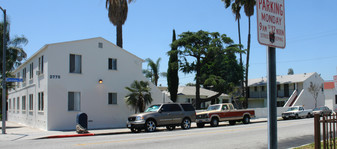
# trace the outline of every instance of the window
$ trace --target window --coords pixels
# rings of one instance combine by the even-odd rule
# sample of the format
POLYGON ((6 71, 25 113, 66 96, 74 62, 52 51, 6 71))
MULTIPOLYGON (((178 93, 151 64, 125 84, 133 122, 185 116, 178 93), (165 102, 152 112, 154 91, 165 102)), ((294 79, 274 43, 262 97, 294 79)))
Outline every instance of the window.
MULTIPOLYGON (((20 78, 20 72, 18 72, 16 78, 20 78)), ((18 81, 17 83, 17 88, 19 88, 19 84, 20 85, 18 81)))
POLYGON ((23 68, 22 75, 23 82, 27 81, 26 80, 26 68, 23 68))
POLYGON ((39 56, 39 63, 38 68, 39 74, 43 74, 44 68, 43 67, 44 63, 43 65, 44 61, 44 57, 43 54, 40 58, 39 56))
POLYGON ((21 109, 20 108, 20 101, 19 103, 20 98, 18 96, 17 98, 17 110, 21 109))
POLYGON ((280 91, 280 85, 277 85, 277 91, 280 91))
POLYGON ((26 110, 26 96, 22 96, 22 110, 26 110))
POLYGON ((164 112, 168 112, 181 111, 181 109, 179 105, 175 104, 166 104, 162 106, 161 110, 164 112))
POLYGON ((195 111, 194 107, 190 104, 181 104, 182 108, 183 106, 184 111, 195 111))
POLYGON ((70 54, 70 64, 69 68, 70 68, 69 72, 72 73, 81 73, 81 55, 70 54))
POLYGON ((98 45, 99 48, 103 48, 103 43, 99 42, 98 45))
POLYGON ((117 104, 117 93, 108 93, 108 104, 117 104))
POLYGON ((11 99, 8 99, 8 109, 11 110, 12 109, 11 106, 11 99))
POLYGON ((265 92, 265 86, 261 86, 263 92, 264 90, 265 92))
POLYGON ((29 110, 32 111, 33 109, 33 94, 29 94, 29 110))
POLYGON ((33 63, 31 63, 30 66, 30 74, 29 72, 30 76, 30 79, 34 78, 33 77, 33 63))
POLYGON ((254 89, 255 93, 257 90, 257 86, 255 86, 254 89))
POLYGON ((38 111, 44 111, 44 93, 43 92, 39 92, 38 95, 38 111))
POLYGON ((337 95, 335 95, 335 104, 337 104, 337 95))
POLYGON ((68 92, 68 111, 80 111, 80 92, 68 92))
POLYGON ((16 101, 15 103, 15 98, 13 98, 13 111, 15 111, 15 107, 16 103, 15 105, 16 101))
POLYGON ((109 63, 108 68, 110 70, 117 70, 117 59, 109 58, 108 61, 108 65, 109 63))

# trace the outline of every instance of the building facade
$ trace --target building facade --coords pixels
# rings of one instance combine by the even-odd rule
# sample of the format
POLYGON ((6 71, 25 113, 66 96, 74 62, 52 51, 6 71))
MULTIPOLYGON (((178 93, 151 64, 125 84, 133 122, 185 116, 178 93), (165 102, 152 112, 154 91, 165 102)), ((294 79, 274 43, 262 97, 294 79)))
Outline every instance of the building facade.
MULTIPOLYGON (((311 73, 297 74, 291 75, 277 76, 276 80, 277 84, 277 106, 280 107, 303 106, 306 108, 311 109, 315 108, 315 106, 321 106, 325 105, 324 88, 324 80, 316 73, 311 73), (317 98, 313 95, 317 93, 317 98), (311 90, 315 90, 313 94, 311 90)), ((267 106, 267 78, 260 78, 256 79, 248 79, 249 93, 249 97, 248 102, 249 108, 262 108, 267 106)))
MULTIPOLYGON (((102 38, 94 38, 74 41, 51 44, 47 44, 14 71, 13 72, 17 78, 22 78, 23 82, 16 83, 15 87, 9 90, 8 101, 8 120, 17 122, 37 128, 45 130, 74 130, 76 123, 76 117, 78 113, 83 112, 88 115, 88 129, 101 128, 124 127, 128 116, 135 111, 125 104, 125 97, 129 92, 124 88, 131 85, 134 80, 149 81, 142 75, 142 64, 143 60, 121 48, 102 38)), ((162 102, 162 95, 159 89, 150 83, 152 98, 155 100, 151 103, 158 103, 162 102)))

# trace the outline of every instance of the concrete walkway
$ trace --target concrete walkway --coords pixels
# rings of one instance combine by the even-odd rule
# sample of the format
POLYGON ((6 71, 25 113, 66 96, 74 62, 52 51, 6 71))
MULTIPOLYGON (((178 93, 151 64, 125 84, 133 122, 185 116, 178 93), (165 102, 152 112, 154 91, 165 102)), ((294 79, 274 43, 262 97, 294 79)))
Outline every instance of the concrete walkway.
MULTIPOLYGON (((19 124, 14 122, 7 121, 6 124, 6 134, 0 134, 0 142, 5 141, 11 141, 26 140, 43 139, 54 138, 75 137, 87 136, 100 135, 115 135, 119 134, 130 133, 130 130, 127 128, 119 128, 105 129, 101 129, 89 130, 89 134, 77 134, 76 131, 46 131, 19 124)), ((251 123, 267 122, 267 118, 258 118, 256 119, 251 119, 251 123)), ((196 123, 192 123, 192 127, 196 127, 196 123)), ((165 127, 161 127, 157 129, 165 129, 165 127)), ((283 118, 278 118, 279 120, 283 118)))

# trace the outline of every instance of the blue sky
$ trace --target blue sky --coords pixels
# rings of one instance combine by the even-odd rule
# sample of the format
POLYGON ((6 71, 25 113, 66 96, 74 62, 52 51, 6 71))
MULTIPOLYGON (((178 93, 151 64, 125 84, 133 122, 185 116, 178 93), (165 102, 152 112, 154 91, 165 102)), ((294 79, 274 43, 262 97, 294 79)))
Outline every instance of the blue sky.
MULTIPOLYGON (((195 32, 201 30, 226 34, 238 43, 237 23, 230 9, 226 9, 220 0, 171 0, 167 1, 151 0, 139 0, 129 5, 129 11, 127 20, 123 28, 123 39, 124 49, 134 54, 143 59, 149 58, 156 60, 161 56, 160 71, 167 71, 167 65, 168 57, 166 53, 170 50, 170 44, 172 40, 172 30, 175 29, 178 35, 183 32, 190 31, 195 32)), ((11 24, 10 29, 12 38, 16 35, 23 35, 30 41, 24 48, 28 55, 31 56, 46 44, 97 37, 102 37, 116 44, 116 28, 109 21, 105 7, 105 0, 59 0, 55 1, 47 0, 0 0, 0 6, 6 10, 11 24)), ((286 41, 286 49, 276 49, 277 75, 286 75, 289 68, 293 68, 295 73, 304 73, 315 72, 320 73, 324 80, 332 80, 334 75, 336 75, 337 57, 337 15, 337 0, 326 0, 318 2, 311 0, 285 0, 285 7, 286 41)), ((258 78, 266 76, 266 46, 260 45, 257 40, 257 36, 256 15, 251 17, 251 32, 252 36, 249 74, 249 78, 258 78)), ((242 9, 241 18, 241 32, 242 42, 246 48, 247 44, 248 24, 248 20, 242 9)), ((190 82, 194 82, 194 74, 185 75, 180 72, 180 86, 190 82)), ((159 84, 166 86, 166 78, 159 78, 159 84)), ((147 68, 145 63, 142 68, 147 68)))

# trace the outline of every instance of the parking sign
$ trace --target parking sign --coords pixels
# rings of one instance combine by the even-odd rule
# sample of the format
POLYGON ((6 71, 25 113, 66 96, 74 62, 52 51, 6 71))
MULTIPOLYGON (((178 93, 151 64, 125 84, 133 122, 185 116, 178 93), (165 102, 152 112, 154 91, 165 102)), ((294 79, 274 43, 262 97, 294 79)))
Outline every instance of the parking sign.
POLYGON ((285 48, 286 43, 285 28, 285 11, 284 0, 257 0, 257 5, 256 3, 257 11, 257 23, 258 37, 258 41, 260 44, 270 46, 270 47, 285 48))

